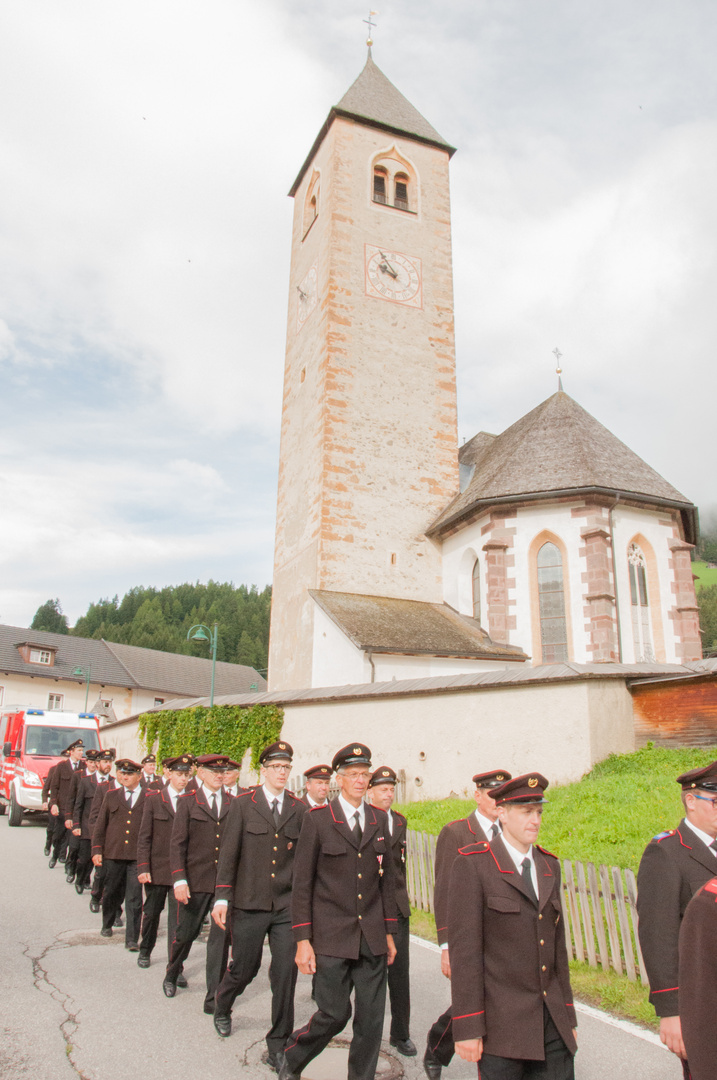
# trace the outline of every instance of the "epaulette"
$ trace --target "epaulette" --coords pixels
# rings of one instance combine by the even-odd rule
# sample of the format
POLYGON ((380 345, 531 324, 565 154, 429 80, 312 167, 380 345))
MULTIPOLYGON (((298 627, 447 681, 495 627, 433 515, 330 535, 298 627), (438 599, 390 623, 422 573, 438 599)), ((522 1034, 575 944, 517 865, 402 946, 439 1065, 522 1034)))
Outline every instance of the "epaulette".
POLYGON ((652 839, 655 841, 659 842, 667 837, 675 834, 676 830, 667 830, 655 835, 652 839))
POLYGON ((488 841, 479 841, 478 843, 472 844, 460 849, 458 853, 461 855, 481 854, 489 851, 490 847, 488 841))
POLYGON ((537 847, 539 851, 545 855, 549 856, 553 858, 558 859, 558 857, 552 852, 545 848, 541 846, 536 844, 535 846, 537 847))

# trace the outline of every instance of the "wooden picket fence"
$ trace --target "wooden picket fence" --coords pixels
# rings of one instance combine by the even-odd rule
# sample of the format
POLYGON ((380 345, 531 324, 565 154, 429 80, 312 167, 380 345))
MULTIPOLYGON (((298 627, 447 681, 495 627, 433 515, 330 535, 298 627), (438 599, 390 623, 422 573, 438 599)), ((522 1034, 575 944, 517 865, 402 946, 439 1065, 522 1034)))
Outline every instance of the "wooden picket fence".
MULTIPOLYGON (((561 901, 566 945, 568 956, 605 970, 612 969, 634 981, 648 982, 637 933, 638 919, 636 906, 637 890, 635 876, 632 870, 563 860, 561 901)), ((436 836, 409 829, 407 836, 407 881, 409 898, 413 906, 425 912, 433 912, 433 897, 436 836)))

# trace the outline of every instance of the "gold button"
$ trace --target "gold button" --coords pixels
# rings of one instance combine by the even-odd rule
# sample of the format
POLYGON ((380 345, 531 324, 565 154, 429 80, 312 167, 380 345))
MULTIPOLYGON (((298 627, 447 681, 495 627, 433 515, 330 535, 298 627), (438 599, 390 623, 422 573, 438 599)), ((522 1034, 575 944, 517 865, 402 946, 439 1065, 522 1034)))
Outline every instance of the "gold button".
POLYGON ((215 847, 215 851, 217 851, 220 849, 217 847, 215 847))
POLYGON ((358 918, 360 921, 362 918, 362 917, 359 913, 358 918))
POLYGON ((360 879, 362 878, 362 874, 360 872, 358 875, 359 880, 360 879))
POLYGON ((272 865, 275 865, 276 864, 276 860, 272 860, 272 865))
POLYGON ((543 991, 543 996, 547 996, 547 992, 545 991, 543 991))
POLYGON ((274 879, 275 875, 273 872, 271 875, 272 879, 273 877, 274 879))
POLYGON ((543 939, 540 940, 540 945, 543 946, 545 944, 543 939))
POLYGON ((362 856, 360 852, 359 851, 358 855, 359 860, 362 856))
POLYGON ((542 914, 539 914, 538 917, 539 920, 542 920, 543 916, 542 914))
POLYGON ((544 973, 547 969, 545 965, 544 964, 541 969, 544 973))
POLYGON ((126 830, 126 834, 129 834, 129 831, 131 830, 126 830))
POLYGON ((278 849, 277 846, 274 846, 273 849, 275 851, 279 850, 278 849))
POLYGON ((361 900, 362 898, 362 894, 358 894, 358 899, 361 900))
POLYGON ((275 838, 278 838, 278 835, 280 834, 276 833, 275 834, 275 838))

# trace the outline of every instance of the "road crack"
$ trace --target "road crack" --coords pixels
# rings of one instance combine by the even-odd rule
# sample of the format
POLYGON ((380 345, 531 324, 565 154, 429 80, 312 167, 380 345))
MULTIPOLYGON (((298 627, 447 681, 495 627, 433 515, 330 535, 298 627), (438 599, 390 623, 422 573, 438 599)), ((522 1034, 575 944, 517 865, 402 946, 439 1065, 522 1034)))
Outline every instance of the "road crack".
POLYGON ((39 992, 48 994, 60 1007, 65 1015, 58 1028, 64 1041, 67 1060, 79 1080, 95 1080, 92 1076, 83 1071, 75 1059, 77 1047, 74 1041, 80 1025, 81 1009, 77 1008, 71 995, 65 992, 52 981, 44 964, 46 958, 53 950, 71 948, 72 944, 58 940, 62 935, 58 935, 38 956, 32 955, 29 944, 24 947, 23 954, 32 963, 33 980, 34 986, 39 992))

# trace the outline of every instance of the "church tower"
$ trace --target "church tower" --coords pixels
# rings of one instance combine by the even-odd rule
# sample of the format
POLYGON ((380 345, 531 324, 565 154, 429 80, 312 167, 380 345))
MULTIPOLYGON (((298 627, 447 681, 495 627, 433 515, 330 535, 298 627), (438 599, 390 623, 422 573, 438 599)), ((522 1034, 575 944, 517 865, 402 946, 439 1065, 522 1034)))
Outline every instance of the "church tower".
POLYGON ((370 53, 365 68, 337 106, 332 108, 289 193, 295 199, 290 276, 269 667, 270 690, 312 686, 315 605, 308 590, 330 590, 438 603, 442 602, 441 548, 424 533, 458 491, 454 330, 449 182, 451 148, 373 63, 370 53))

